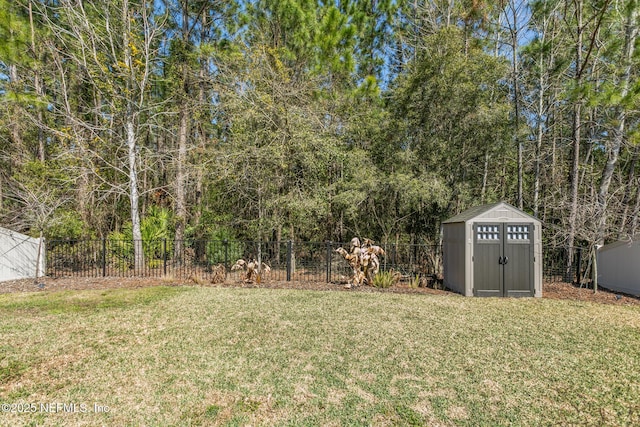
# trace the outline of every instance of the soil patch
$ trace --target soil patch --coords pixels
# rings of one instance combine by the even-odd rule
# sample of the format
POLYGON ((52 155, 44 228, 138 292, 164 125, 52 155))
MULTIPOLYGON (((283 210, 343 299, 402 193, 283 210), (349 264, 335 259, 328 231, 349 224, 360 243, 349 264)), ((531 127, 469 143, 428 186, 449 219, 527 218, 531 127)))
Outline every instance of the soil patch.
POLYGON ((588 301, 605 304, 626 305, 640 305, 640 298, 630 295, 610 291, 604 288, 600 288, 596 293, 591 289, 584 286, 580 287, 573 284, 563 283, 545 283, 543 286, 543 298, 558 299, 564 299, 582 301, 588 301))
MULTIPOLYGON (((196 285, 217 287, 257 288, 280 289, 293 289, 327 291, 358 292, 378 292, 416 294, 451 295, 458 296, 458 294, 445 290, 429 288, 412 288, 401 284, 390 288, 382 289, 365 286, 346 290, 343 284, 304 281, 268 281, 258 284, 235 280, 228 280, 223 283, 215 284, 187 279, 183 280, 156 277, 146 278, 135 277, 125 278, 118 278, 108 277, 104 278, 76 277, 51 278, 46 277, 36 281, 29 279, 0 282, 0 293, 57 291, 66 290, 111 289, 136 288, 155 286, 191 286, 196 285)), ((590 289, 566 283, 544 283, 543 288, 543 298, 587 301, 604 304, 627 305, 640 305, 640 298, 613 292, 603 289, 595 293, 590 289)))

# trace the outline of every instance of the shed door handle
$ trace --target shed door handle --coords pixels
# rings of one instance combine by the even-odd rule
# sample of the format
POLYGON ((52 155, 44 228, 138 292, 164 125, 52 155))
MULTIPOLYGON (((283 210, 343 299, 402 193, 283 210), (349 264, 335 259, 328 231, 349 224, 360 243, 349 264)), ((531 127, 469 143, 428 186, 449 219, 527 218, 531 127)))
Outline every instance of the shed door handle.
POLYGON ((502 256, 500 256, 498 261, 501 266, 503 264, 503 260, 502 256))
POLYGON ((507 264, 509 259, 508 258, 506 255, 503 259, 503 264, 505 265, 507 264))

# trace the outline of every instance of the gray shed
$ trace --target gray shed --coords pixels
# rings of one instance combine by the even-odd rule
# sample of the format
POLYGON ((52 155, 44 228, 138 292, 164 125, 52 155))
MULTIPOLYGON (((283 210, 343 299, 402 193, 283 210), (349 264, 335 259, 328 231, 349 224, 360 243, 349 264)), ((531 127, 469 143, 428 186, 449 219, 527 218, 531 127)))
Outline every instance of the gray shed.
POLYGON ((541 222, 528 214, 504 202, 498 202, 469 209, 443 222, 443 253, 444 283, 449 289, 467 296, 504 296, 509 297, 542 296, 542 261, 541 222))
POLYGON ((622 241, 606 245, 600 248, 598 252, 597 259, 598 285, 613 291, 621 292, 633 295, 640 296, 640 234, 634 237, 629 241, 622 241))

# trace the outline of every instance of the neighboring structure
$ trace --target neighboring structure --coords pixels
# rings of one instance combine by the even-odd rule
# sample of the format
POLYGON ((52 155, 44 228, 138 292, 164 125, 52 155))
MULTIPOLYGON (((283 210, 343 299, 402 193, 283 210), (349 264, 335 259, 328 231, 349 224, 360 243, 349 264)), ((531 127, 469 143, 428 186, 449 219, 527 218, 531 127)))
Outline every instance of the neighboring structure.
POLYGON ((19 233, 0 227, 0 282, 9 280, 29 278, 35 278, 37 269, 39 276, 43 276, 45 271, 45 249, 44 240, 41 245, 40 239, 32 238, 23 234, 19 233), (40 269, 36 268, 39 261, 40 269), (40 250, 40 257, 37 256, 40 250))
POLYGON ((503 297, 542 296, 542 244, 541 221, 504 202, 475 207, 463 212, 443 222, 443 253, 444 283, 449 289, 467 296, 494 296, 503 297))
POLYGON ((633 295, 640 296, 640 234, 627 242, 623 241, 610 244, 604 246, 599 249, 597 258, 598 286, 611 290, 633 295))

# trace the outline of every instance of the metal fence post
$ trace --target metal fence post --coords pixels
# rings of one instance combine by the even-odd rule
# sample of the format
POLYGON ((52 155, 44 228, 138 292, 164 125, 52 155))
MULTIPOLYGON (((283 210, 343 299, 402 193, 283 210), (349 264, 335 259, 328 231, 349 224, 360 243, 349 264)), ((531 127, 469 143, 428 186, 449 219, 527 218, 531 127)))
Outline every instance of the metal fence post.
POLYGON ((229 270, 228 262, 229 264, 228 253, 228 243, 229 243, 227 239, 224 239, 222 243, 223 243, 224 249, 224 259, 225 275, 225 279, 226 279, 228 268, 229 270))
POLYGON ((393 249, 392 268, 395 270, 397 270, 397 253, 398 249, 397 247, 397 243, 393 243, 392 245, 393 249))
POLYGON ((581 285, 581 268, 582 248, 577 248, 577 257, 576 276, 577 283, 580 287, 581 285))
POLYGON ((167 274, 167 240, 165 237, 163 240, 163 273, 165 277, 167 274))
POLYGON ((102 242, 102 277, 106 277, 106 239, 107 238, 103 237, 102 242))
POLYGON ((292 264, 292 253, 293 245, 291 240, 290 239, 287 243, 287 247, 286 266, 286 279, 287 281, 291 281, 292 264))
POLYGON ((331 240, 326 243, 326 253, 327 257, 326 266, 326 282, 329 283, 331 278, 332 261, 331 256, 332 244, 331 240))

